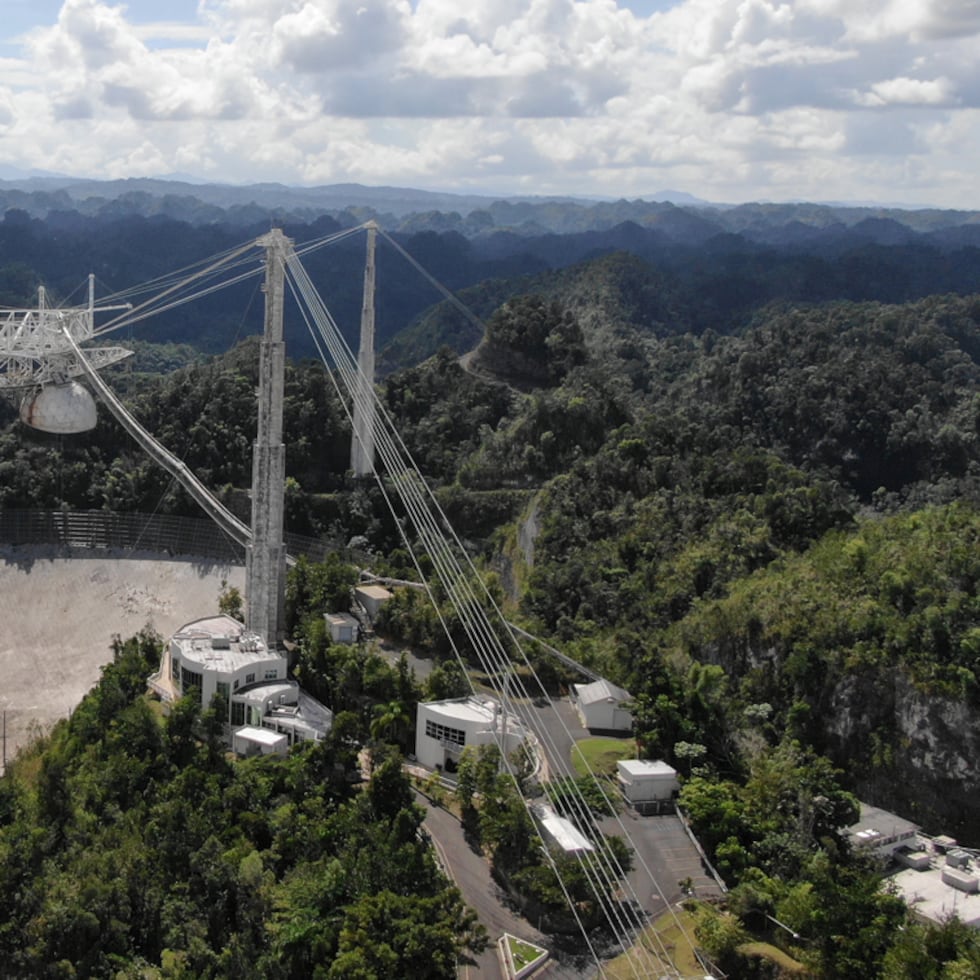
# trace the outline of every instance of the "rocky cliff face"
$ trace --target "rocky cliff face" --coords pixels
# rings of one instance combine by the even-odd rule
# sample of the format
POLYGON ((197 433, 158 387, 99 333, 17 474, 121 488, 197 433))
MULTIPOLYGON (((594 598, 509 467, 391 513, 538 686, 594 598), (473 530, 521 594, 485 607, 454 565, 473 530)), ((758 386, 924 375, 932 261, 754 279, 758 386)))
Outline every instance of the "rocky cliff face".
POLYGON ((870 687, 859 678, 845 678, 834 687, 832 713, 824 720, 829 752, 851 777, 856 793, 862 798, 913 819, 929 834, 949 833, 967 844, 980 845, 980 826, 976 820, 980 795, 980 714, 967 703, 923 692, 899 669, 886 678, 879 677, 870 687))
MULTIPOLYGON (((916 685, 902 668, 884 665, 843 676, 825 669, 819 687, 805 692, 811 707, 811 733, 816 744, 846 773, 852 790, 861 800, 889 809, 916 822, 929 834, 950 834, 966 845, 980 846, 980 711, 968 702, 931 693, 916 685)), ((772 648, 739 648, 703 650, 701 658, 720 665, 733 677, 742 677, 750 670, 765 677, 773 704, 787 707, 787 690, 793 688, 784 674, 785 658, 772 648)))

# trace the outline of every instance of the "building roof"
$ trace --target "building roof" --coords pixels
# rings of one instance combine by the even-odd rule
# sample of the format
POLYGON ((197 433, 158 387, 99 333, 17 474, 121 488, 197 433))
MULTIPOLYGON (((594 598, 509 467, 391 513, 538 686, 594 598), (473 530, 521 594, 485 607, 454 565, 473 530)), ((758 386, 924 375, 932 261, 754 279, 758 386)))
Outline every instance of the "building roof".
MULTIPOLYGON (((942 881, 942 863, 934 857, 930 867, 924 870, 904 869, 886 879, 895 884, 906 903, 916 915, 938 923, 945 921, 950 915, 954 915, 967 925, 980 929, 980 893, 970 893, 957 889, 942 881)), ((978 873, 975 862, 969 871, 974 874, 978 873)))
POLYGON ((220 615, 196 620, 181 627, 172 637, 172 641, 179 648, 181 661, 196 664, 204 670, 231 673, 249 665, 282 661, 282 656, 269 650, 264 641, 258 634, 248 632, 241 623, 226 615, 220 615))
POLYGON ((593 845, 569 820, 557 814, 552 807, 546 804, 539 804, 532 808, 534 813, 541 825, 542 829, 551 840, 566 853, 573 854, 593 851, 593 845))
POLYGON ((577 698, 581 704, 591 704, 606 701, 624 702, 630 700, 631 696, 629 692, 607 680, 603 678, 588 684, 574 684, 577 698))
POLYGON ((869 845, 880 839, 896 838, 915 833, 920 828, 916 824, 891 812, 862 802, 860 806, 859 820, 848 828, 846 833, 855 843, 869 845))
MULTIPOLYGON (((488 728, 501 721, 501 705, 494 699, 488 696, 471 695, 462 698, 420 703, 420 708, 424 708, 427 714, 441 718, 447 722, 464 722, 481 724, 488 728)), ((507 713, 507 726, 510 731, 519 731, 522 726, 512 713, 507 713)))
POLYGON ((271 747, 277 747, 287 740, 287 736, 267 729, 258 728, 250 726, 246 726, 238 729, 234 733, 236 737, 242 738, 255 744, 265 745, 271 747))
POLYGON ((341 625, 358 626, 359 622, 355 616, 347 612, 339 612, 335 613, 325 613, 325 618, 328 624, 333 625, 341 625))
POLYGON ((622 773, 634 779, 665 777, 677 777, 677 771, 663 760, 618 760, 617 766, 622 773))
POLYGON ((367 584, 369 585, 357 585, 354 592, 379 600, 385 600, 393 598, 393 593, 384 587, 379 585, 367 584))

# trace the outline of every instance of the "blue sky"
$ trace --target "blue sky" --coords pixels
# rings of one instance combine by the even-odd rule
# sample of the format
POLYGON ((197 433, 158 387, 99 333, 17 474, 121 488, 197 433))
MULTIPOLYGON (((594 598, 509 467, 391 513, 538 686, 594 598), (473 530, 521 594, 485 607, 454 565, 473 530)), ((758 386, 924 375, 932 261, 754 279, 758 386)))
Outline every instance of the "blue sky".
POLYGON ((0 45, 0 174, 35 169, 103 179, 184 173, 206 181, 317 184, 352 181, 465 191, 648 197, 665 188, 686 191, 709 200, 856 200, 980 208, 975 178, 980 158, 980 0, 466 0, 138 0, 126 5, 98 0, 4 0, 0 45))

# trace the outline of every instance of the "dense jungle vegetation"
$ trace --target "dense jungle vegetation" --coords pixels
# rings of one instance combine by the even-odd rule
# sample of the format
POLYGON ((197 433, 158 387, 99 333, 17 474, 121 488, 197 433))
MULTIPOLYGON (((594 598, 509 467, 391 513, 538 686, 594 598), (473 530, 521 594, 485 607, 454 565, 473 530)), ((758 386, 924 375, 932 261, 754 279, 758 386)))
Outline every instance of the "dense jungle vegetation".
POLYGON ((484 947, 486 933, 441 871, 420 831, 422 815, 398 755, 377 751, 367 787, 358 787, 357 744, 343 715, 325 742, 305 745, 286 758, 230 761, 221 737, 220 707, 204 710, 187 697, 163 721, 143 696, 147 675, 159 661, 159 638, 146 634, 115 644, 113 661, 72 717, 17 760, 0 787, 0 973, 10 977, 308 978, 455 977, 457 957, 484 947))
MULTIPOLYGON (((451 521, 485 567, 511 618, 630 689, 642 752, 674 763, 686 778, 682 802, 732 891, 727 919, 705 919, 702 941, 736 977, 753 975, 737 949, 750 933, 786 943, 809 968, 826 977, 967 977, 978 973, 980 947, 970 930, 919 927, 839 837, 861 797, 976 845, 980 698, 980 295, 958 295, 980 264, 938 296, 908 270, 915 248, 870 246, 861 264, 851 251, 772 262, 732 242, 670 261, 620 252, 473 288, 476 306, 488 319, 483 339, 459 331, 441 307, 400 338, 400 357, 437 352, 387 375, 378 390, 451 521), (767 914, 790 924, 804 944, 767 932, 767 914), (481 339, 464 369, 456 349, 481 339)), ((351 764, 344 739, 276 763, 227 764, 179 713, 162 728, 109 692, 133 657, 151 657, 147 640, 121 648, 91 706, 53 733, 44 753, 25 758, 15 779, 0 782, 0 846, 4 850, 6 949, 18 949, 20 975, 61 960, 47 923, 63 921, 66 936, 106 936, 91 960, 49 975, 101 975, 143 957, 177 976, 222 975, 278 955, 298 977, 313 957, 357 957, 357 936, 390 923, 392 955, 412 957, 398 930, 415 928, 401 878, 381 889, 388 860, 421 870, 423 923, 447 963, 455 949, 446 936, 459 924, 458 945, 480 939, 413 836, 418 824, 392 766, 383 766, 397 810, 372 790, 354 795, 341 775, 351 764), (377 835, 380 858, 370 873, 352 865, 355 833, 377 835), (127 826, 159 827, 162 853, 138 854, 127 826), (101 910, 78 922, 67 911, 80 903, 101 910), (210 919, 205 893, 226 903, 210 919)), ((215 359, 176 345, 147 347, 110 377, 139 418, 235 507, 244 508, 254 426, 255 344, 247 340, 215 359)), ((413 569, 378 490, 347 476, 349 433, 340 399, 322 366, 297 360, 288 367, 286 412, 288 528, 368 550, 377 568, 410 577, 413 569)), ((77 507, 194 512, 180 490, 151 466, 106 415, 95 432, 74 440, 27 433, 6 406, 0 443, 0 507, 77 507)), ((406 677, 333 650, 323 637, 321 607, 345 580, 336 566, 293 584, 290 618, 305 682, 347 716, 339 729, 355 740, 372 731, 407 746, 415 690, 406 677)), ((450 653, 434 609, 412 596, 399 596, 381 625, 392 636, 443 659, 450 653)), ((570 679, 537 649, 532 658, 555 691, 570 679)), ((428 694, 455 692, 461 680, 447 663, 428 694)), ((7 268, 7 289, 24 291, 37 277, 7 268)), ((379 964, 360 964, 334 976, 386 976, 379 964)), ((947 268, 967 269, 966 252, 947 268)))

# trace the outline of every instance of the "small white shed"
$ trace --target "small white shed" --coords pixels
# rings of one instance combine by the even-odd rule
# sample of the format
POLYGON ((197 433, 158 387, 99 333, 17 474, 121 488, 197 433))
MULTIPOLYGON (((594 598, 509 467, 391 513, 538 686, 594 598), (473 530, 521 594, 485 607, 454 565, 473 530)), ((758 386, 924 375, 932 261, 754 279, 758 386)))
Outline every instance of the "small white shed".
POLYGON ((237 730, 233 733, 232 744, 233 751, 238 755, 247 757, 260 754, 265 755, 277 755, 286 756, 288 749, 288 736, 262 728, 247 726, 237 730))
POLYGON ((629 692, 605 679, 601 679, 588 684, 573 684, 574 701, 586 729, 597 731, 627 733, 632 732, 632 714, 623 706, 632 700, 629 692))
POLYGON ((332 643, 339 644, 352 644, 357 641, 359 622, 352 614, 344 612, 338 613, 325 613, 325 619, 331 638, 332 643))
POLYGON ((618 760, 617 765, 617 777, 621 791, 627 802, 641 812, 658 812, 672 808, 674 800, 680 789, 677 771, 662 760, 618 760))
POLYGON ((383 605, 393 597, 393 593, 379 585, 368 584, 355 586, 354 592, 356 600, 364 609, 372 621, 375 618, 383 605))

